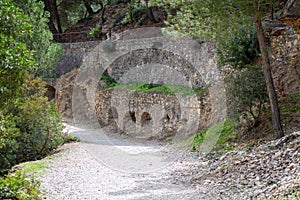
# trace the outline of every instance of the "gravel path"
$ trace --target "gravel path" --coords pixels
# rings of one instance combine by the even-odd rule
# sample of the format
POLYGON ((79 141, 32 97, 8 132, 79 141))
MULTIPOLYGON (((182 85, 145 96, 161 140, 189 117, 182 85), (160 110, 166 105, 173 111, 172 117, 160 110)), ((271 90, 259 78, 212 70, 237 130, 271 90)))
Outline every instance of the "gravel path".
POLYGON ((174 152, 174 149, 169 148, 165 145, 148 142, 140 142, 132 141, 112 135, 107 136, 103 130, 84 130, 69 126, 67 126, 68 131, 81 138, 82 142, 67 144, 62 147, 59 153, 55 154, 53 159, 50 159, 50 167, 41 178, 41 186, 45 193, 45 199, 58 200, 68 199, 72 200, 81 199, 107 199, 111 200, 118 199, 128 199, 132 200, 143 199, 188 199, 211 199, 214 195, 214 191, 207 188, 187 184, 181 181, 176 181, 172 174, 174 171, 183 171, 198 162, 196 158, 182 151, 174 152))
POLYGON ((102 200, 106 199, 113 200, 117 199, 132 200, 158 200, 181 199, 186 200, 209 199, 300 199, 300 184, 299 180, 300 174, 300 132, 295 132, 280 139, 269 142, 245 151, 229 152, 220 157, 215 157, 196 155, 187 152, 181 149, 158 143, 137 141, 118 134, 113 134, 109 129, 91 130, 85 130, 67 126, 67 131, 80 138, 82 142, 63 145, 49 162, 50 167, 41 178, 41 188, 45 191, 45 199, 54 200, 73 200, 80 199, 102 200))

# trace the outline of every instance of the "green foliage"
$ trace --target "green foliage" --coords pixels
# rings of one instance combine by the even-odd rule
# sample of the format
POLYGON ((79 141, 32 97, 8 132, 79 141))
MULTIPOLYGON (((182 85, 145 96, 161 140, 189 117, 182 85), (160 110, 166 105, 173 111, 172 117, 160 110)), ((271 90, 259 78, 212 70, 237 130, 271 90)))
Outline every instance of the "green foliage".
POLYGON ((29 200, 39 200, 43 198, 39 189, 40 185, 38 181, 37 182, 34 178, 28 177, 26 176, 24 172, 23 172, 19 170, 14 173, 15 174, 10 174, 0 179, 0 199, 8 199, 29 200))
POLYGON ((91 31, 87 34, 91 37, 99 37, 101 33, 102 29, 101 25, 100 27, 96 27, 91 29, 91 31))
POLYGON ((198 95, 202 94, 207 91, 207 88, 197 88, 193 89, 187 86, 181 85, 160 84, 155 84, 140 82, 132 82, 125 84, 118 84, 115 82, 113 83, 106 88, 110 90, 115 89, 119 89, 126 90, 132 92, 156 92, 169 95, 189 96, 198 95))
POLYGON ((181 85, 161 84, 157 84, 141 82, 132 82, 124 84, 117 83, 117 81, 112 78, 108 73, 109 72, 105 71, 102 76, 100 80, 104 81, 105 85, 104 87, 100 88, 102 89, 106 89, 110 90, 115 89, 120 89, 125 90, 131 92, 156 92, 164 94, 171 95, 189 96, 198 95, 202 94, 207 91, 208 88, 194 88, 194 89, 187 86, 181 85))
POLYGON ((234 38, 241 28, 248 30, 250 29, 253 23, 253 14, 256 10, 263 14, 267 10, 269 4, 277 5, 279 1, 265 0, 259 2, 259 8, 254 6, 254 1, 234 0, 199 0, 195 1, 185 0, 150 0, 150 6, 159 6, 164 7, 168 14, 167 24, 170 31, 175 30, 201 39, 202 40, 211 40, 219 42, 234 38), (176 11, 176 14, 169 9, 173 7, 176 11))
POLYGON ((46 155, 63 142, 61 136, 61 132, 63 127, 60 122, 60 118, 56 111, 56 107, 48 102, 46 97, 43 96, 45 89, 44 90, 45 83, 40 80, 42 79, 32 79, 28 75, 26 85, 27 86, 22 88, 20 98, 17 99, 15 103, 7 106, 7 108, 2 110, 1 124, 0 134, 1 138, 0 149, 0 173, 4 173, 12 166, 18 163, 26 161, 39 159, 46 155))
POLYGON ((31 27, 29 23, 28 17, 21 12, 10 0, 2 0, 0 6, 0 72, 0 109, 4 107, 14 99, 18 94, 20 88, 25 80, 24 76, 27 70, 32 70, 35 65, 35 62, 33 58, 33 52, 28 50, 27 49, 25 44, 18 39, 24 36, 23 35, 31 35, 31 27))
POLYGON ((10 0, 2 0, 0 6, 0 64, 0 158, 0 174, 4 174, 14 165, 23 161, 39 159, 44 156, 61 143, 61 134, 62 126, 54 105, 49 104, 46 97, 44 97, 45 89, 45 83, 38 79, 34 79, 28 75, 28 71, 33 71, 36 66, 33 51, 27 49, 25 43, 29 44, 28 40, 33 36, 36 30, 32 31, 31 28, 37 28, 37 24, 31 26, 29 22, 38 16, 33 16, 34 11, 42 9, 41 4, 40 7, 33 7, 33 12, 30 19, 25 15, 10 0))
POLYGON ((250 65, 257 58, 259 58, 259 46, 257 38, 257 35, 254 27, 250 30, 240 29, 238 33, 231 39, 225 40, 226 41, 221 41, 218 45, 218 52, 217 50, 218 57, 218 64, 221 66, 226 65, 226 64, 231 66, 235 69, 241 69, 246 67, 244 66, 250 65))
POLYGON ((194 137, 192 141, 192 150, 195 151, 197 146, 199 146, 203 143, 206 133, 208 129, 209 128, 206 128, 202 130, 201 131, 194 134, 194 137))
POLYGON ((263 74, 259 66, 252 66, 252 67, 241 70, 231 74, 226 78, 225 84, 227 96, 227 100, 229 115, 232 118, 237 118, 241 117, 248 119, 253 123, 250 125, 255 127, 259 125, 260 121, 261 114, 265 104, 268 100, 268 96, 265 83, 263 74))
POLYGON ((35 161, 31 161, 19 164, 19 165, 13 167, 13 170, 18 169, 16 170, 20 170, 27 175, 38 177, 40 175, 41 175, 44 170, 44 169, 48 168, 48 165, 46 160, 39 160, 35 161))
POLYGON ((25 34, 20 38, 26 45, 28 49, 33 50, 35 59, 38 65, 30 72, 39 75, 46 75, 53 74, 57 61, 59 60, 63 52, 62 51, 61 45, 56 43, 52 43, 53 37, 51 31, 49 30, 47 22, 48 22, 49 13, 44 11, 44 5, 43 1, 29 0, 17 0, 13 2, 23 11, 23 12, 29 16, 29 22, 32 27, 32 34, 25 34))
POLYGON ((132 21, 138 21, 140 20, 142 15, 147 13, 146 12, 147 8, 145 3, 139 0, 132 0, 130 3, 129 7, 128 7, 130 19, 132 21))
POLYGON ((104 81, 106 85, 107 89, 108 88, 114 87, 117 83, 108 73, 107 71, 104 71, 100 80, 104 81))
POLYGON ((298 112, 300 109, 300 100, 299 102, 300 96, 300 92, 296 92, 296 93, 287 94, 289 95, 283 99, 282 100, 281 104, 283 105, 280 110, 283 115, 287 115, 288 116, 298 112))
POLYGON ((80 142, 81 140, 78 138, 70 134, 65 134, 65 136, 64 134, 62 138, 63 140, 64 145, 66 143, 76 142, 80 142))
POLYGON ((82 0, 62 0, 59 7, 58 6, 58 10, 60 17, 61 24, 63 31, 68 29, 70 27, 75 24, 80 20, 85 18, 86 9, 82 0))
POLYGON ((215 145, 215 149, 219 149, 222 148, 227 150, 231 150, 232 149, 230 145, 231 142, 234 142, 237 136, 237 132, 234 130, 235 124, 234 126, 234 121, 233 119, 229 119, 217 124, 212 126, 213 127, 206 128, 202 130, 199 132, 195 133, 194 137, 192 141, 192 150, 197 150, 197 147, 201 146, 203 142, 207 141, 208 140, 212 140, 215 138, 211 138, 212 136, 209 135, 208 132, 213 130, 214 133, 212 137, 218 136, 217 141, 215 145))
POLYGON ((147 9, 145 5, 139 5, 141 6, 137 6, 132 9, 131 13, 131 17, 133 21, 138 21, 144 13, 145 15, 146 13, 146 11, 147 9))

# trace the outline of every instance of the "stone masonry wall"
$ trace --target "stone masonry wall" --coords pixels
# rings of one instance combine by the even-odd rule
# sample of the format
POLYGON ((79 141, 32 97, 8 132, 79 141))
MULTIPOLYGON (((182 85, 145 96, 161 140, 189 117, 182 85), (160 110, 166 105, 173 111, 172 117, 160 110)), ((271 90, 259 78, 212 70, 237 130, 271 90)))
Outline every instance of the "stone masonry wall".
POLYGON ((188 129, 192 126, 198 130, 207 127, 210 117, 210 105, 207 94, 197 96, 185 97, 178 97, 174 95, 169 95, 153 92, 129 92, 118 90, 96 90, 96 111, 100 124, 105 125, 111 125, 127 134, 138 138, 151 139, 157 139, 161 140, 168 139, 172 139, 177 133, 183 129, 188 129))
POLYGON ((77 68, 81 66, 83 61, 83 58, 91 51, 92 51, 95 46, 99 45, 100 41, 88 41, 88 42, 68 43, 62 43, 63 53, 63 55, 59 62, 57 63, 55 72, 58 77, 59 77, 71 71, 75 68, 77 68))
POLYGON ((300 92, 300 29, 296 29, 290 26, 286 26, 283 31, 276 35, 271 35, 270 40, 272 48, 272 68, 273 76, 276 88, 278 92, 279 96, 283 96, 289 93, 300 92))
POLYGON ((270 29, 270 33, 269 37, 272 49, 272 70, 274 78, 275 86, 278 92, 279 96, 284 96, 289 93, 300 92, 300 0, 287 0, 286 4, 279 15, 279 21, 275 21, 275 25, 270 29))

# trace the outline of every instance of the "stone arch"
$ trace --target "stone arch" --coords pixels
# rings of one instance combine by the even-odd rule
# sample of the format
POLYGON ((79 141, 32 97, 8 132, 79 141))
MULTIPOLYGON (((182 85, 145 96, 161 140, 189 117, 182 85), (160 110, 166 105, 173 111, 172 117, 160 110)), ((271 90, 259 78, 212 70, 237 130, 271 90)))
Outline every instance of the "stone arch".
POLYGON ((129 52, 119 57, 113 61, 105 71, 115 80, 118 82, 123 75, 132 68, 148 64, 156 64, 164 66, 168 66, 169 68, 178 72, 182 73, 185 78, 185 81, 193 88, 201 88, 206 87, 206 85, 201 76, 201 75, 189 61, 182 57, 170 51, 150 48, 144 49, 137 49, 129 52))
POLYGON ((140 123, 142 127, 145 126, 149 125, 150 124, 152 119, 151 114, 147 112, 143 112, 141 116, 140 123))
POLYGON ((107 120, 108 124, 113 124, 117 125, 116 122, 118 119, 118 113, 116 107, 110 107, 107 114, 107 120))
POLYGON ((50 101, 54 99, 55 99, 56 90, 53 86, 49 85, 47 85, 45 86, 46 90, 45 95, 48 99, 50 101))
MULTIPOLYGON (((119 66, 124 68, 123 73, 129 70, 127 65, 130 65, 131 61, 126 61, 126 56, 135 55, 145 55, 142 60, 136 61, 144 64, 147 59, 147 54, 153 54, 156 52, 163 52, 161 56, 157 56, 157 60, 168 61, 168 56, 174 58, 179 59, 181 63, 187 63, 179 66, 190 65, 190 70, 185 71, 176 65, 170 65, 175 69, 183 74, 189 75, 185 72, 191 71, 190 75, 196 75, 186 78, 190 86, 201 85, 209 86, 209 95, 212 107, 211 112, 213 117, 210 120, 211 124, 222 121, 226 115, 226 108, 223 103, 226 97, 224 91, 223 83, 221 75, 217 67, 215 57, 215 45, 210 42, 200 42, 187 37, 162 35, 162 33, 152 35, 140 38, 130 38, 124 36, 130 36, 137 30, 125 33, 122 39, 108 41, 114 44, 115 48, 111 51, 106 51, 102 42, 95 49, 85 56, 83 63, 80 67, 80 72, 77 76, 75 82, 73 95, 74 99, 73 103, 74 111, 74 122, 86 125, 87 124, 93 126, 96 122, 97 116, 93 109, 95 100, 95 96, 92 95, 96 89, 100 78, 105 70, 110 68, 118 62, 122 63, 119 66), (155 43, 161 43, 161 45, 153 47, 155 43), (200 85, 193 81, 200 81, 200 85), (86 112, 90 110, 92 112, 86 112), (175 55, 172 57, 171 54, 175 55)), ((180 117, 187 118, 189 123, 185 126, 180 128, 181 132, 190 133, 195 132, 198 122, 186 112, 181 112, 180 117)), ((196 101, 187 102, 180 98, 180 104, 182 108, 187 109, 199 106, 196 101)), ((157 29, 162 30, 159 28, 143 28, 144 32, 153 33, 153 29, 157 29)), ((128 111, 126 116, 129 117, 131 124, 136 125, 132 120, 128 111)), ((112 77, 122 77, 122 73, 120 74, 112 77)), ((169 65, 160 61, 160 65, 169 65)), ((169 60, 168 64, 172 64, 172 60, 169 60)), ((121 118, 119 122, 126 118, 121 118)))
POLYGON ((131 122, 136 123, 136 113, 133 111, 129 111, 124 115, 123 120, 123 122, 128 123, 126 122, 131 122))

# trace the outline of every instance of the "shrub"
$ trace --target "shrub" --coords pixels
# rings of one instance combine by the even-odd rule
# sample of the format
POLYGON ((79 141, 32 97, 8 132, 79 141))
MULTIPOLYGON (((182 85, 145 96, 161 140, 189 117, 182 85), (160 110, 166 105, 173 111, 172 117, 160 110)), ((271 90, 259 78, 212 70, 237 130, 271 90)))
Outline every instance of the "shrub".
POLYGON ((131 17, 133 21, 137 21, 140 20, 141 16, 144 14, 146 14, 146 11, 147 9, 145 5, 139 5, 141 6, 134 7, 131 12, 131 17))
POLYGON ((218 48, 217 52, 219 65, 221 66, 226 65, 226 64, 231 66, 236 69, 241 69, 252 63, 255 59, 259 57, 260 54, 257 36, 254 26, 252 29, 241 28, 239 33, 232 39, 229 39, 225 41, 223 41, 218 44, 218 48))
POLYGON ((102 27, 100 25, 99 27, 91 28, 90 32, 88 34, 89 37, 100 37, 102 31, 102 27))
POLYGON ((231 74, 226 78, 226 82, 227 104, 229 115, 230 118, 235 118, 239 119, 243 118, 247 121, 249 120, 252 127, 257 127, 260 123, 261 115, 266 102, 267 102, 268 98, 264 77, 260 66, 251 66, 253 67, 246 68, 242 70, 238 70, 231 74))
POLYGON ((43 96, 45 83, 40 80, 42 79, 32 79, 32 77, 28 76, 26 82, 26 86, 23 87, 21 91, 21 96, 16 100, 14 104, 9 105, 2 113, 0 117, 0 127, 1 125, 0 134, 1 138, 0 143, 0 174, 6 173, 9 168, 18 163, 26 161, 39 159, 46 155, 63 142, 62 141, 61 132, 63 127, 60 122, 60 118, 56 111, 55 105, 49 103, 46 97, 43 96))
POLYGON ((39 182, 38 182, 34 179, 26 176, 22 171, 18 170, 14 174, 10 174, 0 179, 0 199, 8 199, 29 200, 37 200, 42 199, 40 190, 39 189, 39 182))

